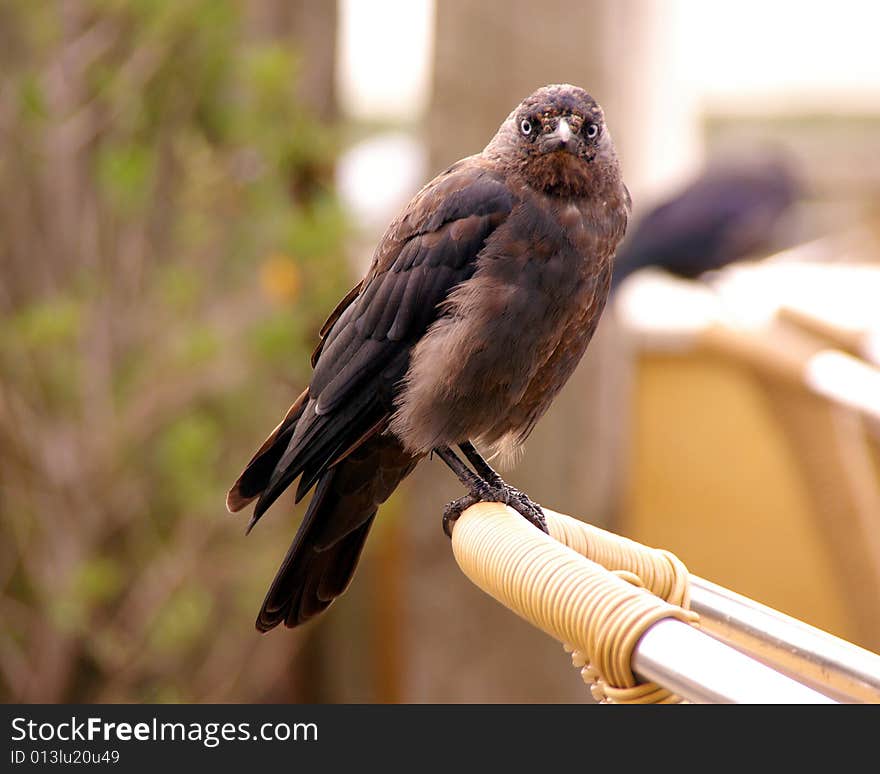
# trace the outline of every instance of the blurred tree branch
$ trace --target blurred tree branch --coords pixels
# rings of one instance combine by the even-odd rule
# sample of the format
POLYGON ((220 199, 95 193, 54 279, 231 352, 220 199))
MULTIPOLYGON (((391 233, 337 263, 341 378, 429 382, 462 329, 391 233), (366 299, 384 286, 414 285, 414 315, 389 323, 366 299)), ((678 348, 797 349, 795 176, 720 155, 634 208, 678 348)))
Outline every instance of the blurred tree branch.
POLYGON ((250 538, 243 567, 241 532, 224 518, 223 493, 255 443, 254 428, 269 427, 306 377, 307 354, 325 312, 348 283, 341 247, 346 226, 326 172, 336 152, 333 129, 321 121, 333 112, 304 102, 298 85, 316 77, 295 44, 326 45, 291 11, 283 39, 259 34, 249 17, 258 4, 209 0, 137 4, 76 0, 50 5, 14 0, 0 10, 0 430, 0 525, 6 538, 0 552, 0 699, 19 701, 259 700, 275 693, 297 643, 257 638, 250 621, 278 556, 271 550, 285 524, 269 525, 250 538), (274 276, 287 277, 283 293, 273 291, 274 276), (285 267, 279 276, 262 271, 268 263, 285 267))

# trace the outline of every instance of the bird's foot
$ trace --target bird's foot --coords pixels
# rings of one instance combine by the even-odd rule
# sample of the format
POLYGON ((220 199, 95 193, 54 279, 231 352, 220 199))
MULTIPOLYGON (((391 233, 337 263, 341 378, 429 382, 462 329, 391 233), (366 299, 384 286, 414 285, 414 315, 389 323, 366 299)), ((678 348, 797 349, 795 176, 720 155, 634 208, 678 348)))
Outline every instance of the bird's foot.
POLYGON ((490 501, 502 502, 516 511, 532 524, 543 532, 549 534, 546 518, 541 507, 529 498, 527 494, 507 484, 502 482, 502 486, 496 489, 505 499, 494 499, 490 501))
POLYGON ((522 515, 531 523, 543 532, 549 535, 549 528, 547 524, 546 517, 541 506, 530 499, 526 493, 514 489, 515 496, 514 497, 515 503, 508 503, 512 508, 522 515))
POLYGON ((443 530, 451 538, 453 524, 466 509, 478 502, 498 502, 510 507, 543 532, 549 534, 545 516, 540 506, 534 502, 523 492, 507 484, 499 479, 498 483, 494 482, 490 483, 480 480, 471 492, 465 496, 449 503, 444 510, 443 519, 443 530))

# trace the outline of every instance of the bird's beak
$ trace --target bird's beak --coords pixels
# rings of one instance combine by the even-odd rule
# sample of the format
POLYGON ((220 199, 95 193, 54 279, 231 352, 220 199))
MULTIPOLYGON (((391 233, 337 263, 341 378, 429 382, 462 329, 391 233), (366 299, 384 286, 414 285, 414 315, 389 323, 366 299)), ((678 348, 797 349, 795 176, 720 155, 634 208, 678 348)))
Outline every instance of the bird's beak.
POLYGON ((564 144, 568 143, 572 136, 572 131, 566 119, 560 118, 556 130, 553 134, 558 137, 564 144))
POLYGON ((544 142, 548 150, 552 151, 561 150, 571 150, 573 144, 572 140, 574 136, 566 118, 560 118, 555 129, 552 133, 545 135, 544 142))

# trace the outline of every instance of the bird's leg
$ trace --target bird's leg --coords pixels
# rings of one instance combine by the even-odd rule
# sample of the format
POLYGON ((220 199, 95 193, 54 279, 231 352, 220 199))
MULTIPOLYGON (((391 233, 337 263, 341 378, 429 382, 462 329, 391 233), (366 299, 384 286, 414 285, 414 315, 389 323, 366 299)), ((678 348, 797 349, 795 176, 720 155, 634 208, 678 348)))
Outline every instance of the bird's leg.
POLYGON ((479 453, 470 441, 460 444, 460 448, 479 475, 493 487, 505 491, 509 499, 505 502, 547 534, 548 530, 543 512, 540 506, 532 501, 525 493, 507 484, 502 478, 479 453))
POLYGON ((461 483, 468 489, 470 493, 447 504, 444 509, 442 522, 444 533, 451 538, 452 534, 452 526, 462 512, 480 500, 472 493, 485 483, 467 467, 463 461, 449 447, 438 447, 433 450, 455 474, 461 483))
POLYGON ((507 484, 501 478, 485 461, 470 443, 461 444, 462 450, 481 475, 474 474, 449 447, 438 447, 433 450, 455 474, 461 482, 468 490, 468 494, 448 504, 444 510, 443 519, 444 532, 451 537, 452 525, 465 509, 478 502, 499 502, 509 506, 525 517, 528 521, 546 533, 548 532, 546 521, 542 509, 522 492, 507 484))
POLYGON ((469 440, 459 445, 459 447, 473 467, 477 474, 493 486, 503 486, 504 483, 501 477, 488 463, 479 453, 469 440))

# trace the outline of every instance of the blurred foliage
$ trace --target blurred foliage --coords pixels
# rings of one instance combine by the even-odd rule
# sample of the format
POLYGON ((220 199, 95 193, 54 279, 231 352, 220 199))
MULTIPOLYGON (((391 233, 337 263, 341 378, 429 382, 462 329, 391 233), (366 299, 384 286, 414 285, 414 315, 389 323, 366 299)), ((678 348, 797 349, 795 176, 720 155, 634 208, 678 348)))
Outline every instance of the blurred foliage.
POLYGON ((306 382, 308 356, 324 314, 348 286, 341 247, 346 226, 331 185, 336 131, 317 122, 295 96, 300 63, 289 41, 250 34, 247 3, 218 0, 85 0, 60 4, 9 0, 0 7, 0 524, 0 699, 11 701, 254 701, 272 695, 295 641, 257 637, 251 622, 291 531, 283 518, 243 540, 243 521, 225 516, 224 493, 252 452, 306 382))

